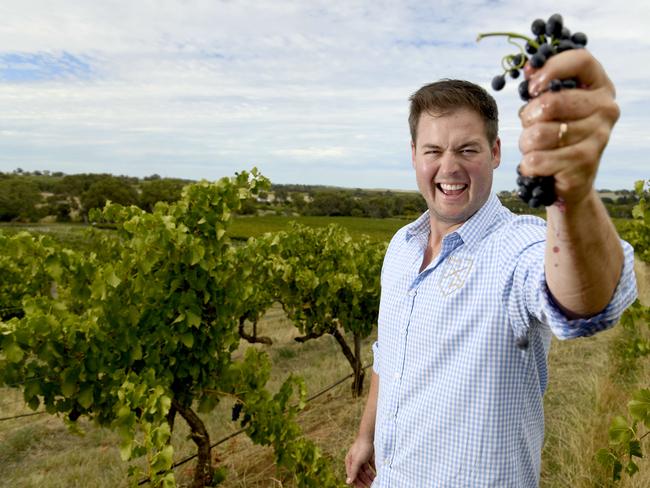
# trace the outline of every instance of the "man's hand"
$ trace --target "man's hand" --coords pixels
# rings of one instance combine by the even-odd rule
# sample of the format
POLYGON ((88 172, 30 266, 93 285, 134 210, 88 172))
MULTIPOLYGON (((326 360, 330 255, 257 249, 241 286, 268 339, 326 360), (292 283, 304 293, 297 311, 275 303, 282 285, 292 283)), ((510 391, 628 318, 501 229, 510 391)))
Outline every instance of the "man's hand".
POLYGON ((538 71, 527 66, 525 74, 529 81, 529 91, 534 98, 520 111, 520 118, 524 129, 521 135, 519 144, 523 157, 520 168, 522 174, 528 176, 554 176, 556 193, 567 205, 580 204, 591 192, 602 153, 608 142, 612 129, 620 114, 618 106, 615 102, 615 88, 600 64, 586 49, 576 49, 553 56, 538 71), (578 78, 579 84, 578 89, 564 89, 558 92, 547 91, 551 80, 578 78))
POLYGON ((375 478, 374 449, 373 443, 363 438, 358 437, 349 450, 346 456, 345 461, 347 477, 346 483, 351 484, 357 488, 369 488, 375 478))

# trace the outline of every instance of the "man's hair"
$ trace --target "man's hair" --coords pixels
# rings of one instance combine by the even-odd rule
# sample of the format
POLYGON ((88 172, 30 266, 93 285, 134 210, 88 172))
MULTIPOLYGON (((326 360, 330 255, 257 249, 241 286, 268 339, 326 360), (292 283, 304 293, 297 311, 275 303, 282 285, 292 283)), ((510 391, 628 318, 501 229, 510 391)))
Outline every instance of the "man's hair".
POLYGON ((488 94, 486 90, 476 84, 462 80, 443 79, 436 82, 423 86, 410 97, 410 103, 409 125, 413 144, 417 138, 417 126, 422 113, 428 113, 438 116, 449 114, 459 109, 466 108, 478 114, 484 122, 486 135, 489 143, 493 146, 498 134, 498 111, 496 102, 492 96, 488 94))

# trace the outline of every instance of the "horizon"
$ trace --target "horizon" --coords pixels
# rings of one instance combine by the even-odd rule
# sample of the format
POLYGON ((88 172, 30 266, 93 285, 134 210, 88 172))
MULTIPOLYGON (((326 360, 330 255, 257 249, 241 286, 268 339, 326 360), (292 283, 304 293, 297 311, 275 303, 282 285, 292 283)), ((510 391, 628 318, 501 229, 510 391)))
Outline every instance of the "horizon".
MULTIPOLYGON (((43 170, 38 169, 34 170, 26 171, 21 168, 17 168, 11 172, 0 171, 0 175, 28 176, 58 177, 86 175, 96 175, 130 179, 134 178, 140 181, 147 181, 159 179, 170 179, 188 182, 189 185, 203 180, 200 179, 192 179, 177 177, 167 177, 155 173, 150 175, 140 176, 135 176, 126 174, 100 173, 66 173, 61 171, 43 170)), ((391 188, 347 186, 341 186, 325 184, 312 184, 292 182, 290 183, 280 183, 270 180, 271 186, 303 186, 313 189, 323 188, 328 189, 351 191, 358 190, 366 191, 416 193, 420 194, 419 189, 391 188)), ((607 193, 630 192, 634 193, 634 187, 630 188, 613 188, 615 187, 597 188, 594 187, 597 193, 607 193)), ((493 187, 492 192, 497 195, 502 192, 517 193, 517 188, 501 190, 497 190, 493 187)), ((216 179, 206 181, 217 181, 216 179)))
POLYGON ((584 31, 590 39, 587 48, 600 60, 616 87, 621 114, 603 156, 595 188, 633 188, 635 180, 648 179, 650 108, 650 62, 650 40, 646 34, 650 5, 642 0, 627 1, 625 10, 614 4, 596 5, 586 0, 540 8, 537 2, 474 0, 462 2, 443 0, 432 5, 410 0, 399 2, 361 0, 337 3, 321 0, 298 3, 290 1, 204 1, 160 0, 155 6, 116 0, 110 7, 76 0, 33 0, 4 6, 0 37, 0 102, 4 108, 0 130, 0 171, 9 172, 18 167, 31 172, 48 165, 67 173, 118 173, 140 178, 153 174, 171 178, 216 179, 255 167, 276 184, 318 184, 354 188, 381 188, 404 191, 418 190, 411 164, 407 98, 420 86, 440 78, 467 78, 486 88, 499 104, 503 162, 494 174, 493 192, 515 189, 519 134, 517 81, 510 80, 500 93, 490 90, 491 77, 501 72, 500 58, 517 50, 502 37, 476 41, 477 33, 503 30, 528 34, 531 20, 560 12, 571 31, 584 31))

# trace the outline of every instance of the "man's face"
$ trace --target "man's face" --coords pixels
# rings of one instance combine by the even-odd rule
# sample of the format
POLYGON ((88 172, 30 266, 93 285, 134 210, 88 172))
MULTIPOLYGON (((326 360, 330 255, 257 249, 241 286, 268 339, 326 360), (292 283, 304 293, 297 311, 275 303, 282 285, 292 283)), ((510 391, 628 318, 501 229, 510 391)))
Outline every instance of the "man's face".
POLYGON ((412 145, 412 160, 419 190, 427 202, 431 218, 445 224, 460 224, 469 219, 487 200, 491 191, 493 171, 500 163, 500 142, 498 138, 491 148, 486 136, 484 123, 478 114, 468 109, 463 108, 442 116, 436 117, 428 113, 423 113, 419 118, 416 143, 412 145))

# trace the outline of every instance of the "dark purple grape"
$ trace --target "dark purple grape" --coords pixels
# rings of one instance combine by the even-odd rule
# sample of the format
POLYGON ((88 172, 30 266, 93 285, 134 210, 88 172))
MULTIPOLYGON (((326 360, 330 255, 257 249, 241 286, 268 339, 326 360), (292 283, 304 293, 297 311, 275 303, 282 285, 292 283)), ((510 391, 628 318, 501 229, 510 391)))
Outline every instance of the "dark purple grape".
POLYGON ((492 80, 491 84, 492 88, 496 91, 500 91, 504 87, 506 82, 505 79, 505 75, 496 75, 492 80))
POLYGON ((530 95, 528 91, 528 80, 524 80, 519 84, 518 89, 518 91, 521 99, 526 102, 530 100, 530 95))
POLYGON ((519 185, 518 191, 517 193, 520 199, 527 203, 530 199, 531 197, 531 193, 530 189, 526 186, 522 184, 523 185, 519 185))
POLYGON ((568 79, 562 81, 562 88, 569 89, 573 89, 577 88, 577 81, 574 79, 568 79))
POLYGON ((576 46, 573 42, 573 41, 566 39, 560 41, 557 47, 557 51, 558 53, 566 51, 575 49, 577 47, 576 46))
POLYGON ((560 37, 562 39, 569 39, 571 38, 571 34, 570 30, 566 27, 563 27, 560 37))
POLYGON ((524 56, 521 54, 516 54, 518 55, 514 55, 511 59, 511 65, 514 67, 518 67, 518 68, 522 67, 524 60, 524 56))
POLYGON ((519 70, 514 68, 510 70, 509 71, 510 77, 514 79, 518 78, 520 74, 519 70))
POLYGON ((554 48, 549 44, 548 43, 544 43, 542 44, 541 44, 539 49, 538 52, 543 55, 548 59, 550 57, 555 54, 554 48))
POLYGON ((525 49, 526 52, 531 55, 536 53, 537 52, 537 48, 528 42, 526 42, 525 49))
POLYGON ((533 198, 541 200, 541 196, 542 198, 544 194, 544 190, 541 186, 537 186, 532 189, 531 197, 533 198))
POLYGON ((540 68, 545 64, 546 60, 546 56, 539 52, 535 53, 530 59, 530 65, 534 68, 540 68))
POLYGON ((562 81, 558 79, 552 79, 549 85, 550 90, 554 92, 560 91, 562 88, 562 81))
POLYGON ((537 18, 539 19, 534 20, 531 26, 531 32, 537 36, 540 36, 544 34, 546 29, 546 25, 545 20, 537 18))
POLYGON ((581 32, 575 32, 571 37, 571 39, 576 46, 582 47, 586 46, 587 42, 587 35, 581 32))
POLYGON ((563 17, 559 14, 553 14, 546 23, 546 34, 556 38, 560 38, 562 33, 563 25, 563 17))

